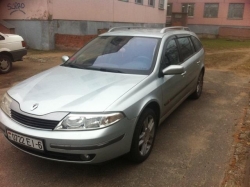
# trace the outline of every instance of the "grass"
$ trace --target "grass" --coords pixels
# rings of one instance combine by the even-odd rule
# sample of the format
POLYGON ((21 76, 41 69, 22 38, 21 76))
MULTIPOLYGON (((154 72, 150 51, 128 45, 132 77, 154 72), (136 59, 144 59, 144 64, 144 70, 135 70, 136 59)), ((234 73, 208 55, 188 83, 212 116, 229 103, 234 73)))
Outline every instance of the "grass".
POLYGON ((249 48, 250 50, 250 40, 244 40, 240 41, 236 40, 220 39, 201 39, 201 41, 204 47, 207 52, 214 52, 222 50, 230 50, 241 49, 245 49, 249 48))

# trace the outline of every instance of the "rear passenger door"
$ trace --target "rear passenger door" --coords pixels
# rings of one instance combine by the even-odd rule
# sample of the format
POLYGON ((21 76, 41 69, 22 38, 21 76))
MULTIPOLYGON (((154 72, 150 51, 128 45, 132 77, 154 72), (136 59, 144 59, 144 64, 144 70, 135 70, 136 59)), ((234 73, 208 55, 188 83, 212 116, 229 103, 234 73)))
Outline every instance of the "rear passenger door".
POLYGON ((205 53, 202 45, 199 39, 198 39, 194 36, 189 37, 191 38, 193 45, 195 49, 195 56, 194 54, 195 61, 198 67, 198 71, 199 71, 198 73, 200 73, 200 71, 202 67, 204 63, 204 53, 205 53))
POLYGON ((185 70, 184 74, 185 80, 184 78, 185 84, 185 93, 188 94, 191 92, 196 84, 196 80, 199 73, 199 66, 198 64, 200 60, 199 57, 199 55, 196 55, 196 51, 192 41, 190 35, 181 35, 177 36, 177 41, 179 48, 181 64, 184 68, 185 70))

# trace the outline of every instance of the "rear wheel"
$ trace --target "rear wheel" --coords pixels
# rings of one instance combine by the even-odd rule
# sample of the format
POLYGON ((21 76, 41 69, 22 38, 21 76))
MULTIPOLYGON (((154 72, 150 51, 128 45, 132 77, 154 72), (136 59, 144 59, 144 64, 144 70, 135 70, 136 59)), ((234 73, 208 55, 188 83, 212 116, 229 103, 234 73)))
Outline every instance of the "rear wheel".
POLYGON ((2 54, 0 54, 0 73, 7 73, 11 70, 12 66, 12 60, 9 56, 2 54))
POLYGON ((131 149, 129 155, 128 155, 130 160, 137 163, 140 163, 147 159, 147 158, 150 154, 153 147, 156 131, 156 127, 157 123, 156 116, 153 110, 148 108, 144 110, 144 111, 140 117, 135 128, 134 134, 132 142, 131 149))
POLYGON ((201 95, 203 87, 203 81, 204 73, 202 70, 199 75, 196 87, 196 90, 191 94, 191 98, 194 99, 198 99, 201 95))

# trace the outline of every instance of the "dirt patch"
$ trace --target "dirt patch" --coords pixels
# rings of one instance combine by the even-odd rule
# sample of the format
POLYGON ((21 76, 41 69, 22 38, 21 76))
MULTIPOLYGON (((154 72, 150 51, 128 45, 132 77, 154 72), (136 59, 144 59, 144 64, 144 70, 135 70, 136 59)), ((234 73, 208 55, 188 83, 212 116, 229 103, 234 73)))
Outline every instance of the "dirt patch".
POLYGON ((240 53, 236 52, 237 53, 232 52, 230 53, 221 53, 217 54, 207 55, 205 61, 207 69, 208 68, 214 68, 227 69, 232 66, 237 66, 238 63, 236 62, 238 61, 246 56, 247 54, 243 52, 240 53))
POLYGON ((242 49, 243 50, 231 51, 229 50, 221 52, 223 51, 216 52, 206 54, 205 63, 207 68, 216 69, 233 71, 234 73, 246 75, 250 75, 250 50, 242 49))
POLYGON ((249 161, 250 130, 250 108, 245 108, 243 112, 243 116, 242 117, 238 122, 235 127, 236 128, 234 136, 233 155, 230 161, 229 168, 226 172, 225 175, 223 183, 222 181, 222 186, 225 187, 234 187, 249 186, 250 182, 249 181, 249 172, 246 176, 246 171, 247 173, 249 169, 248 167, 249 161))
POLYGON ((250 57, 249 57, 250 55, 247 55, 247 59, 244 61, 243 61, 237 65, 233 66, 229 68, 230 70, 245 74, 250 75, 250 57))

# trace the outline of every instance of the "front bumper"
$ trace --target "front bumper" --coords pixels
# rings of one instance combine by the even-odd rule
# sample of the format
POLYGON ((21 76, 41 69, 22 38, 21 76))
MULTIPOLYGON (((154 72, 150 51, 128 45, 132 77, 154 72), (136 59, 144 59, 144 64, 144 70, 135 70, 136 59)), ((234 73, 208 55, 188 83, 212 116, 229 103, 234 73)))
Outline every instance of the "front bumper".
POLYGON ((44 144, 45 151, 43 152, 39 151, 26 147, 20 145, 20 144, 13 142, 9 140, 14 146, 18 148, 27 153, 43 158, 51 160, 67 162, 84 163, 98 163, 106 161, 120 156, 129 152, 132 140, 136 119, 130 120, 125 118, 117 123, 106 128, 96 130, 82 131, 65 131, 43 130, 34 129, 27 127, 21 125, 16 122, 10 118, 0 109, 0 128, 8 140, 6 131, 9 130, 20 134, 26 136, 33 138, 42 140, 44 144), (91 160, 87 161, 82 160, 82 155, 91 155, 91 160))

